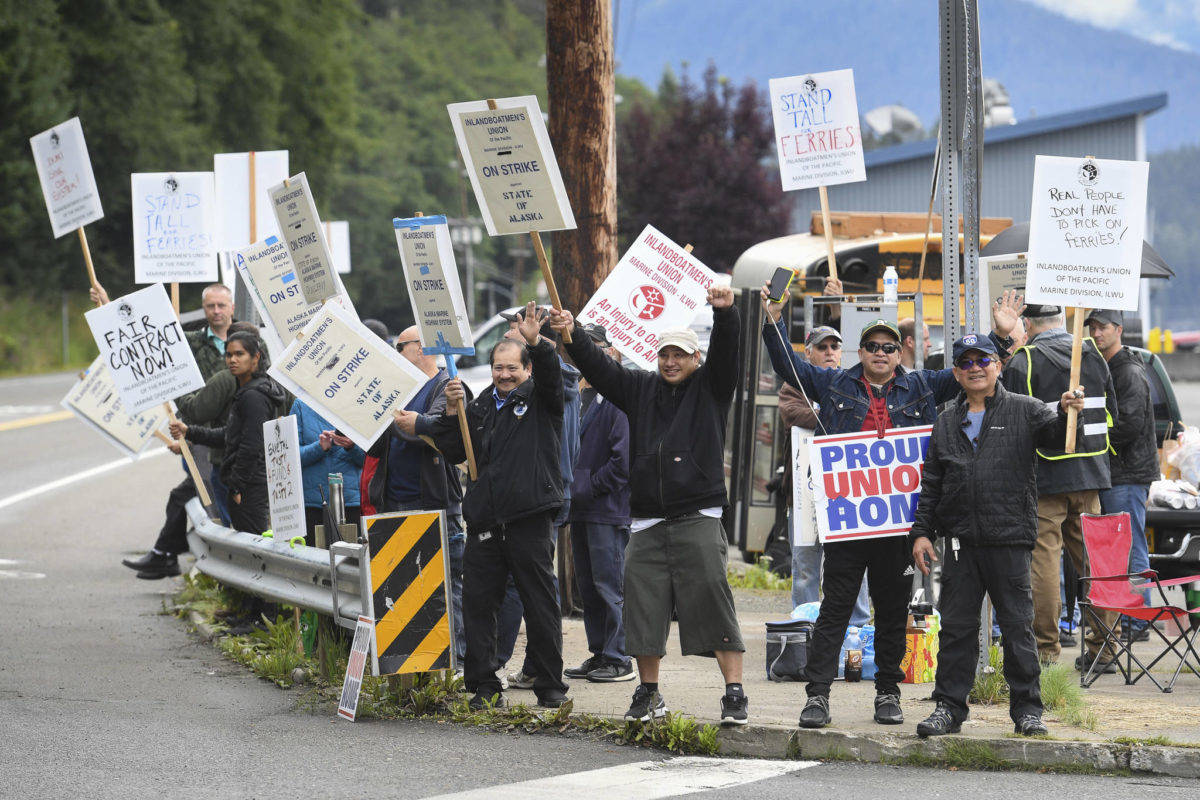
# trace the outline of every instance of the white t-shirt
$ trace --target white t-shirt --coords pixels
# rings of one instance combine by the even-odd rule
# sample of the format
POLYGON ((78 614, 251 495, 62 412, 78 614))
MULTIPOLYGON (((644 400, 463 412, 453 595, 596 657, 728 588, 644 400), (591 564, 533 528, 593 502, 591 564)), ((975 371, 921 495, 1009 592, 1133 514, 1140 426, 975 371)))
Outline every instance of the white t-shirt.
MULTIPOLYGON (((663 522, 665 518, 635 518, 631 520, 631 533, 635 533, 649 528, 659 523, 663 522)), ((699 513, 710 518, 722 518, 723 507, 712 507, 710 508, 701 509, 699 513)))

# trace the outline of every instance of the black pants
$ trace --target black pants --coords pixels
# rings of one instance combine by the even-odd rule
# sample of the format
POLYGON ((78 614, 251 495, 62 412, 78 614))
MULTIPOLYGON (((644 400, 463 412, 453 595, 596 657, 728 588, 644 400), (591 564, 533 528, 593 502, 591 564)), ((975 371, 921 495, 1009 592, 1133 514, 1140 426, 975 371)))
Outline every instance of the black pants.
POLYGON ((979 651, 978 639, 982 601, 985 593, 991 598, 1002 635, 1004 675, 1010 689, 1010 715, 1014 721, 1027 714, 1041 716, 1043 708, 1040 696, 1040 665, 1032 627, 1033 607, 1030 579, 1031 550, 1019 547, 962 547, 955 557, 948 548, 944 559, 939 606, 941 625, 934 700, 949 706, 957 720, 966 719, 968 711, 967 699, 974 682, 979 651))
POLYGON ((235 502, 232 493, 229 498, 230 506, 231 525, 234 530, 256 534, 261 534, 270 528, 269 503, 266 483, 260 485, 252 484, 241 489, 240 502, 235 502))
POLYGON ((463 604, 466 650, 464 674, 466 689, 488 695, 502 692, 495 670, 498 630, 498 612, 504 597, 507 578, 511 573, 523 606, 528 643, 526 664, 534 678, 534 690, 540 696, 550 690, 566 691, 562 678, 562 634, 558 600, 554 582, 554 531, 551 511, 521 519, 479 535, 469 536, 465 554, 463 604))
POLYGON ((912 577, 904 574, 911 562, 911 550, 904 536, 824 544, 824 592, 808 658, 808 696, 828 696, 831 682, 836 678, 839 657, 849 621, 865 572, 875 616, 875 685, 877 693, 899 694, 899 684, 903 677, 900 666, 905 654, 905 632, 912 577))
POLYGON ((157 551, 172 555, 176 555, 187 552, 189 548, 186 537, 188 521, 185 505, 191 499, 197 496, 196 486, 189 475, 170 491, 166 505, 165 520, 154 546, 157 551))

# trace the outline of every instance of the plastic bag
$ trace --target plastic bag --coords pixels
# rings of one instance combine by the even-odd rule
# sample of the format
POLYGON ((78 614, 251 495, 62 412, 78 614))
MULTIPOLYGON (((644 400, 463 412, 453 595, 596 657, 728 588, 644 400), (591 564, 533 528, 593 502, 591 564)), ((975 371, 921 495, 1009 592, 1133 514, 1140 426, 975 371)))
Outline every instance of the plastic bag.
POLYGON ((1177 468, 1182 478, 1194 487, 1200 486, 1200 430, 1194 426, 1187 426, 1178 438, 1179 446, 1168 457, 1168 463, 1177 468))

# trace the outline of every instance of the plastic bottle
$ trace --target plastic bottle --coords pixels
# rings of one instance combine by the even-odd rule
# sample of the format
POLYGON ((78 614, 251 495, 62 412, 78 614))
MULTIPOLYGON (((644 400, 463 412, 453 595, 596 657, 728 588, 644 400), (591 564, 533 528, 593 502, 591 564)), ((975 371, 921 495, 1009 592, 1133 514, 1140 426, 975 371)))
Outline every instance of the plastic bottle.
POLYGON ((886 304, 898 304, 898 275, 894 266, 887 266, 884 273, 883 280, 883 302, 886 304))
POLYGON ((847 682, 856 682, 862 680, 863 653, 861 639, 858 627, 849 627, 845 643, 846 653, 844 676, 847 682))

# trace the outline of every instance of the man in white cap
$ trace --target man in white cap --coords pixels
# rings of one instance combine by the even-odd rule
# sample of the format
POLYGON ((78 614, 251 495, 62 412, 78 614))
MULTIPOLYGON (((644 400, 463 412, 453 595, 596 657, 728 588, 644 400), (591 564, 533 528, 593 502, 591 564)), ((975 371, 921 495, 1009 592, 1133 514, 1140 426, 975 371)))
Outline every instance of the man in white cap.
POLYGON ((748 704, 742 685, 743 643, 725 570, 727 542, 720 516, 727 502, 723 458, 727 416, 739 378, 739 318, 730 288, 715 286, 708 290, 708 302, 713 306, 713 326, 707 358, 702 364, 697 335, 689 328, 672 328, 659 335, 658 373, 618 365, 578 328, 570 311, 552 311, 552 326, 557 332, 575 331, 567 349, 586 380, 628 417, 630 432, 631 538, 626 552, 624 614, 627 652, 636 659, 640 681, 625 719, 646 722, 666 714, 666 705, 658 689, 659 669, 666 647, 673 609, 678 612, 681 653, 716 657, 726 685, 721 701, 721 724, 746 724, 748 704))

